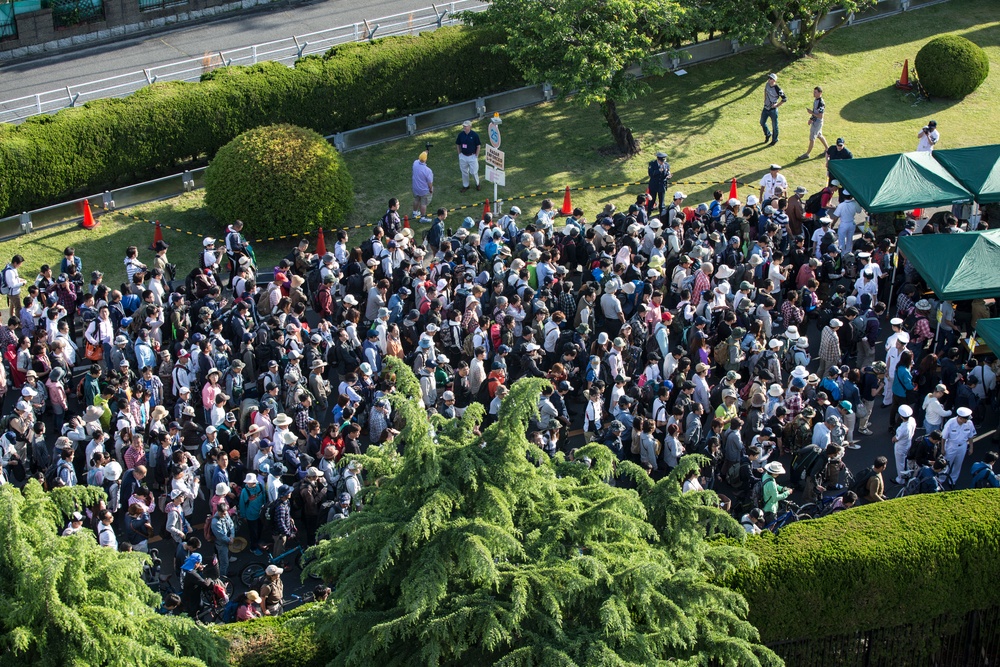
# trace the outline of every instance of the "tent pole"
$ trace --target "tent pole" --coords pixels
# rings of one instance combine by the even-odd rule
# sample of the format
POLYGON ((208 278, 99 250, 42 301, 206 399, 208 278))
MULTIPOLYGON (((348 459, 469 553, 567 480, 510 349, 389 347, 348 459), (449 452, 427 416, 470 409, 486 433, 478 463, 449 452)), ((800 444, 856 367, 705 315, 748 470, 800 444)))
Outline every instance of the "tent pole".
POLYGON ((941 327, 941 322, 943 318, 941 304, 939 303, 936 309, 937 322, 937 326, 935 332, 933 347, 932 352, 937 349, 937 345, 941 327))
POLYGON ((969 355, 968 360, 972 359, 974 355, 973 355, 976 344, 975 345, 976 337, 976 329, 973 329, 970 341, 969 348, 969 355))
POLYGON ((893 270, 892 272, 888 299, 886 304, 887 308, 887 313, 891 313, 893 292, 898 264, 898 254, 894 253, 893 256, 893 270))

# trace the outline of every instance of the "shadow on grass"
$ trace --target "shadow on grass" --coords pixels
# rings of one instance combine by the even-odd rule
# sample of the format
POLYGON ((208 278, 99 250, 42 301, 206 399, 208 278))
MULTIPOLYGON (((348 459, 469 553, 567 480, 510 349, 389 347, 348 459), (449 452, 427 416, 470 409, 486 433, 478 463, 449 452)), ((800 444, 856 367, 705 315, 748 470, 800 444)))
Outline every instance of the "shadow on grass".
POLYGON ((840 115, 843 119, 855 123, 892 123, 925 118, 931 113, 939 112, 958 104, 961 100, 934 99, 930 102, 924 101, 915 105, 917 98, 891 85, 851 100, 841 110, 840 115))

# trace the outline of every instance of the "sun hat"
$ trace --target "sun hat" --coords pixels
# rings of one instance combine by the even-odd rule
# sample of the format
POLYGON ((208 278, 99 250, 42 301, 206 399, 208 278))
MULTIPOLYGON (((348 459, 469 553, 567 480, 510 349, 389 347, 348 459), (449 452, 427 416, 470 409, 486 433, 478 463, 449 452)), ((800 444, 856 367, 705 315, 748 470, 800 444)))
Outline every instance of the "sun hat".
POLYGON ((786 471, 783 465, 778 461, 772 461, 764 466, 765 471, 772 476, 776 476, 780 475, 785 474, 786 471))

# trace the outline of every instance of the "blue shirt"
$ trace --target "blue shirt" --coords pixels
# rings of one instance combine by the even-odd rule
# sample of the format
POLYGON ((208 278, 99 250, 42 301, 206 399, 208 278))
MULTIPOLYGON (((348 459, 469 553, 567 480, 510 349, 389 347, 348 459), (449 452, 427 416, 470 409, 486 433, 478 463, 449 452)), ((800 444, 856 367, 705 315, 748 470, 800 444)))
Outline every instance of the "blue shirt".
POLYGON ((476 155, 477 149, 481 144, 481 140, 476 132, 470 129, 468 133, 463 131, 459 133, 455 142, 459 149, 462 155, 470 156, 471 155, 476 155))

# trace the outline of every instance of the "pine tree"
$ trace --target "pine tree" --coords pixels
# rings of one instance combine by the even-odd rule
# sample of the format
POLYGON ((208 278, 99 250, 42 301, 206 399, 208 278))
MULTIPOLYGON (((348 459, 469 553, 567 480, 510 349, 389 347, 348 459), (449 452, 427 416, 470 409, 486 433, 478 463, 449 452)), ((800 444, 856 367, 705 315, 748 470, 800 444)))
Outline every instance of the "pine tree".
MULTIPOLYGON (((687 459, 674 473, 654 486, 633 463, 616 464, 609 449, 596 443, 578 450, 576 460, 550 459, 525 436, 545 380, 525 379, 514 384, 495 423, 479 435, 483 406, 472 405, 459 420, 427 419, 415 395, 393 394, 390 399, 404 426, 397 440, 402 456, 383 446, 362 459, 381 468, 379 483, 367 490, 365 510, 325 526, 310 569, 336 584, 333 603, 313 611, 318 634, 327 642, 332 665, 390 667, 416 665, 580 666, 725 665, 781 665, 780 659, 759 644, 756 629, 746 621, 747 603, 737 594, 715 583, 731 568, 749 564, 747 555, 735 542, 707 539, 717 535, 740 536, 740 526, 718 509, 715 493, 680 494, 680 476, 701 459, 687 459), (629 490, 604 482, 618 475, 634 477, 640 488, 629 490)), ((410 371, 390 360, 399 380, 410 371)))
POLYGON ((58 491, 54 496, 45 493, 37 481, 30 481, 21 492, 11 485, 0 486, 0 515, 5 520, 0 536, 0 648, 0 666, 42 665, 83 667, 112 666, 202 667, 226 664, 225 643, 188 619, 158 615, 152 605, 158 604, 158 597, 141 579, 144 554, 120 553, 98 546, 94 533, 86 529, 66 538, 59 535, 70 512, 90 504, 104 492, 80 486, 58 491))

